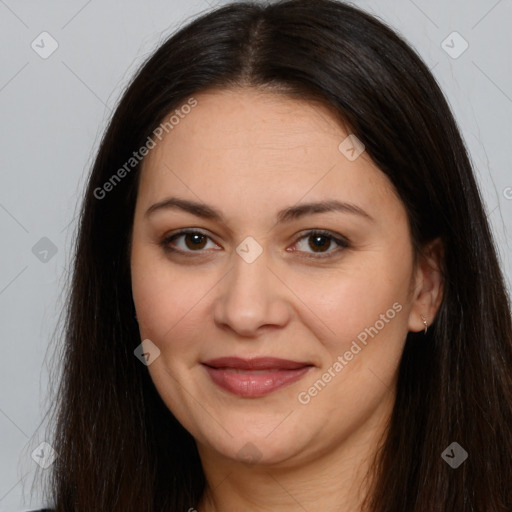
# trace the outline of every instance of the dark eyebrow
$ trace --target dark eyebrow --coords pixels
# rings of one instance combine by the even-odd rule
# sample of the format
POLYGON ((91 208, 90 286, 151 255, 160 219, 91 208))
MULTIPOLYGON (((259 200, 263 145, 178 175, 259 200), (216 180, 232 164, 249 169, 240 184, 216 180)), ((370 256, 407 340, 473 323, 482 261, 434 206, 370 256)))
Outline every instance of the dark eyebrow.
POLYGON ((200 217, 217 221, 223 221, 223 216, 219 211, 202 203, 173 197, 171 197, 154 204, 145 212, 145 218, 156 211, 168 209, 180 209, 197 216, 200 217))
POLYGON ((281 223, 288 222, 309 214, 332 212, 338 211, 339 212, 348 213, 361 216, 373 222, 374 220, 368 213, 358 206, 352 203, 344 202, 336 200, 326 200, 328 201, 305 203, 284 209, 277 214, 277 222, 281 223))
MULTIPOLYGON (((309 214, 332 212, 337 211, 361 216, 373 222, 374 220, 368 213, 353 203, 342 202, 337 200, 327 200, 329 201, 315 202, 289 207, 277 213, 277 223, 283 223, 292 221, 309 214)), ((221 212, 210 206, 197 202, 174 197, 170 197, 149 207, 145 214, 146 217, 150 215, 156 211, 170 209, 180 209, 197 216, 203 218, 221 222, 224 220, 221 212)))

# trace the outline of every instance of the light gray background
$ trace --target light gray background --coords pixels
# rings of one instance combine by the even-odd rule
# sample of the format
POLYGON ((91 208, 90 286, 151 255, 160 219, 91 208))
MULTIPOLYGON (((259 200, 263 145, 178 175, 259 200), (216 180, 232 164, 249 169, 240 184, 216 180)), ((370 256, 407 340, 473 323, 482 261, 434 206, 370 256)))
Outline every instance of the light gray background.
MULTIPOLYGON (((78 209, 77 202, 108 117, 127 82, 140 63, 169 34, 215 2, 203 0, 45 1, 0 0, 0 33, 2 51, 0 65, 0 115, 2 126, 0 142, 0 221, 2 245, 0 275, 1 340, 0 377, 0 512, 25 510, 41 504, 37 492, 31 493, 31 485, 36 466, 30 454, 45 438, 41 424, 49 395, 48 369, 52 367, 52 351, 47 351, 65 298, 63 293, 78 209), (56 51, 44 60, 30 45, 45 30, 59 43, 56 51), (45 236, 57 247, 57 253, 44 262, 31 249, 45 236)), ((432 69, 452 107, 470 151, 485 200, 509 286, 512 280, 511 236, 512 216, 511 128, 512 110, 512 0, 433 0, 356 0, 354 4, 377 15, 404 35, 432 69), (455 30, 470 46, 457 59, 449 55, 441 44, 455 30)), ((452 36, 443 44, 452 46, 451 53, 461 51, 463 42, 452 36)))

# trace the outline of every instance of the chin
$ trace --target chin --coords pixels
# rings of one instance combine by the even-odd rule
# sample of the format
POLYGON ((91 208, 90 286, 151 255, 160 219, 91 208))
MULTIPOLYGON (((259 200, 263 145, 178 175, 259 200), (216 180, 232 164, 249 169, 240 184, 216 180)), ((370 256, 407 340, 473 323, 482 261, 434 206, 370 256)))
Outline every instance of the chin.
POLYGON ((246 428, 230 429, 231 436, 223 434, 222 439, 209 439, 206 437, 203 442, 217 453, 224 458, 251 466, 267 466, 281 464, 299 455, 306 446, 303 447, 305 440, 295 439, 288 430, 283 430, 280 434, 276 431, 272 432, 273 428, 269 428, 267 434, 263 435, 246 428))

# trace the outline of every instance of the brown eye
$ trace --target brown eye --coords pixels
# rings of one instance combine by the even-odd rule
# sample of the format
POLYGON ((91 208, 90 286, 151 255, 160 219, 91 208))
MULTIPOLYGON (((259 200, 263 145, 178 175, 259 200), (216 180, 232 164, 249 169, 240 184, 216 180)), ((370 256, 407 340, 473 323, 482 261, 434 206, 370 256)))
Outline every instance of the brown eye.
POLYGON ((206 241, 207 237, 200 233, 187 233, 183 235, 184 237, 185 243, 188 248, 193 250, 196 249, 202 249, 206 245, 206 241))
POLYGON ((167 237, 162 240, 161 244, 164 250, 171 252, 177 252, 189 255, 193 253, 202 253, 204 248, 208 249, 207 245, 210 243, 214 248, 218 246, 213 242, 209 236, 199 231, 193 230, 189 230, 187 231, 182 231, 167 237))
POLYGON ((309 246, 313 251, 318 252, 323 252, 323 250, 328 249, 331 244, 332 240, 328 237, 323 235, 309 235, 308 239, 309 241, 309 246))
POLYGON ((348 240, 340 235, 336 236, 329 231, 313 230, 299 238, 295 245, 298 251, 305 253, 307 257, 319 258, 333 256, 339 253, 350 246, 348 240))

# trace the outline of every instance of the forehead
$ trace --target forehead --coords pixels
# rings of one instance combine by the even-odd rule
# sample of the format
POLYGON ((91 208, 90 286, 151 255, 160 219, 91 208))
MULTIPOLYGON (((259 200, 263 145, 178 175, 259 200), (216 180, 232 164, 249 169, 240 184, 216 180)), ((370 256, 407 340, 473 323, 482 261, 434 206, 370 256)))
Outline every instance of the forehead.
POLYGON ((388 179, 374 164, 364 151, 356 160, 350 161, 338 147, 350 135, 331 110, 320 104, 253 89, 213 90, 194 95, 197 105, 179 120, 147 156, 143 164, 139 192, 144 201, 156 201, 171 193, 219 205, 233 205, 243 210, 249 207, 278 209, 284 204, 297 203, 303 196, 309 200, 320 200, 327 196, 369 204, 378 197, 380 201, 396 199, 388 179))

